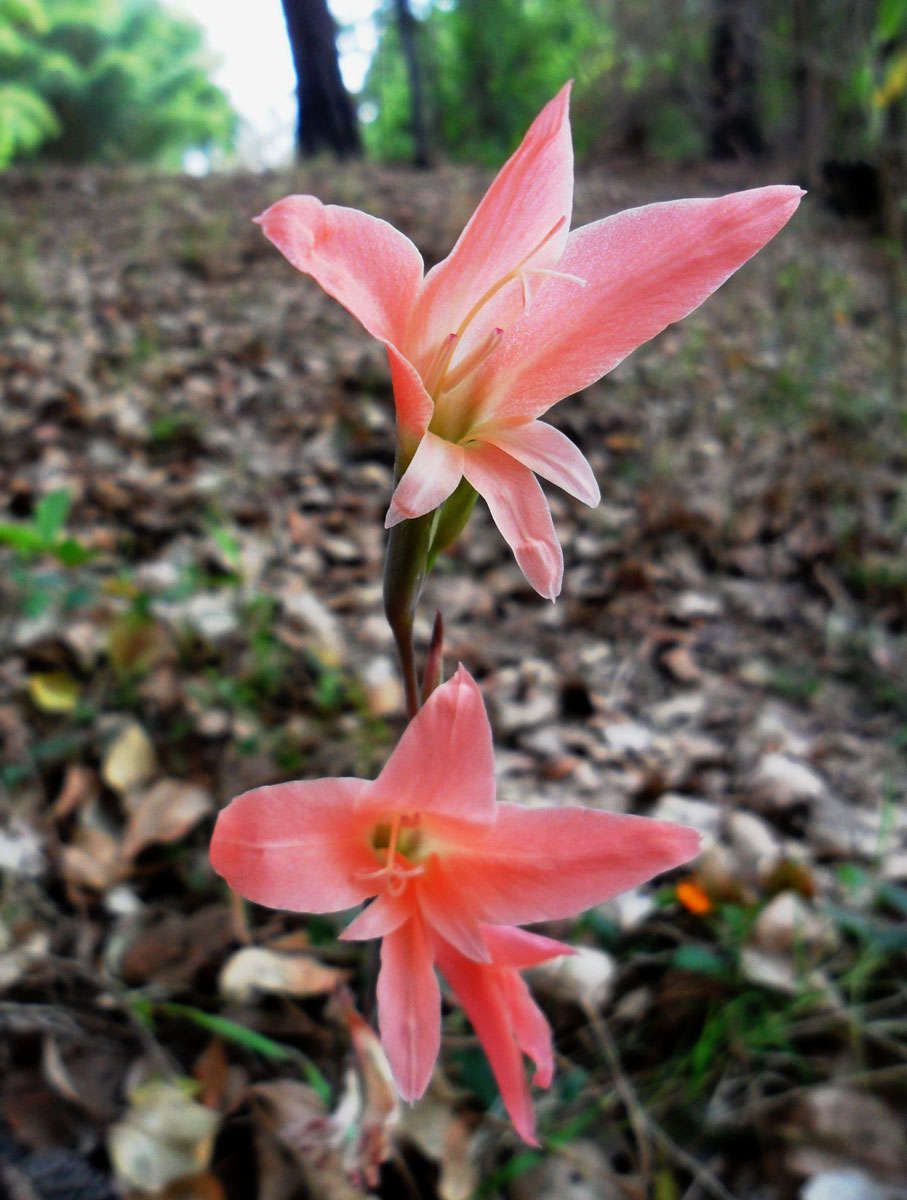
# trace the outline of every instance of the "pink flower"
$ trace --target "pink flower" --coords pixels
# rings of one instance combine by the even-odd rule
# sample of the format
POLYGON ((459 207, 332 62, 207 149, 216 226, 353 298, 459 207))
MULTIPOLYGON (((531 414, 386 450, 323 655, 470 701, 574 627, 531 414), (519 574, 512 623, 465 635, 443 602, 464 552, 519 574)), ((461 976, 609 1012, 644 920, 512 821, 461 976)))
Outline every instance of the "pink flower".
POLYGON ((341 934, 346 939, 384 938, 377 991, 380 1034, 402 1096, 411 1102, 425 1092, 440 1044, 440 993, 434 965, 443 973, 469 1017, 487 1053, 506 1106, 522 1138, 534 1140, 534 1118, 520 1052, 536 1063, 535 1083, 547 1087, 553 1071, 550 1031, 518 971, 572 949, 561 942, 516 928, 517 924, 567 918, 694 856, 700 840, 694 830, 657 821, 570 806, 530 808, 496 802, 490 727, 477 685, 461 665, 454 677, 436 690, 412 720, 377 780, 324 779, 267 786, 239 795, 219 816, 211 844, 211 863, 236 891, 260 905, 323 914, 373 900, 341 934))
POLYGON ((386 519, 387 526, 431 512, 451 495, 463 476, 482 497, 530 584, 552 600, 562 588, 563 556, 536 473, 593 507, 600 493, 589 463, 569 438, 539 419, 555 402, 591 384, 641 344, 697 307, 787 222, 803 194, 798 187, 770 186, 710 199, 687 199, 629 210, 568 232, 572 209, 573 167, 568 112, 569 84, 538 114, 522 143, 497 176, 448 257, 423 276, 423 260, 412 242, 386 222, 349 208, 323 205, 313 196, 292 195, 274 204, 258 219, 266 235, 296 268, 310 275, 385 344, 390 360, 403 467, 386 519))

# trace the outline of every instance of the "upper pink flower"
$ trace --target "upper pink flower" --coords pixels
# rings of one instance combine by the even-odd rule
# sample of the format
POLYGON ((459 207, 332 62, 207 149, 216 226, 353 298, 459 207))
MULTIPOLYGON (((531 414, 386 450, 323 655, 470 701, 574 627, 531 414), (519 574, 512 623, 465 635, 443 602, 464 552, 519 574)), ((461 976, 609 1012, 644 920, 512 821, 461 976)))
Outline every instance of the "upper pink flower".
POLYGON ((440 994, 434 966, 441 970, 469 1017, 487 1053, 508 1110, 521 1137, 534 1141, 534 1118, 520 1052, 525 1052, 536 1065, 535 1082, 547 1087, 554 1071, 549 1027, 519 974, 520 969, 573 950, 568 945, 514 927, 521 923, 567 918, 692 857, 698 851, 699 835, 684 826, 570 806, 530 808, 496 802, 490 727, 477 685, 461 665, 454 677, 436 690, 412 720, 377 780, 324 779, 267 786, 239 795, 219 816, 211 844, 211 864, 237 892, 262 905, 318 913, 340 911, 374 898, 341 935, 353 939, 384 937, 377 993, 381 1036, 402 1096, 409 1101, 420 1097, 428 1084, 440 1043, 440 994))
POLYGON ((423 276, 422 258, 412 242, 386 222, 349 208, 323 205, 313 196, 292 195, 274 204, 258 219, 266 235, 296 268, 312 276, 388 348, 405 471, 396 488, 385 524, 429 513, 449 497, 464 476, 482 497, 530 583, 544 596, 554 599, 561 587, 564 559, 536 473, 591 506, 599 502, 599 489, 588 462, 569 438, 539 419, 555 402, 595 381, 641 344, 697 307, 786 223, 804 194, 797 186, 769 186, 711 199, 688 199, 636 208, 568 232, 572 212, 573 164, 566 85, 535 119, 519 148, 500 171, 447 258, 423 276))

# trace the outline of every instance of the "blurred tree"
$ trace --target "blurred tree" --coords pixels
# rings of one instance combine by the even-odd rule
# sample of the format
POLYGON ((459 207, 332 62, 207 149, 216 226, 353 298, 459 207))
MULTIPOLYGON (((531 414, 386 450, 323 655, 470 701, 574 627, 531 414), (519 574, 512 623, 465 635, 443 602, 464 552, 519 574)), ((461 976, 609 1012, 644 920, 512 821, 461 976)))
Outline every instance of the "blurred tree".
POLYGON ((336 27, 325 0, 282 0, 297 79, 297 124, 296 141, 298 154, 303 157, 311 156, 323 148, 330 149, 340 158, 360 154, 361 146, 355 109, 341 78, 336 43, 336 27))
POLYGON ((32 156, 69 161, 143 162, 176 167, 187 148, 227 150, 231 147, 237 121, 223 92, 208 80, 201 30, 191 21, 175 16, 152 0, 0 0, 0 165, 19 157, 32 156))
POLYGON ((413 154, 414 165, 422 168, 429 166, 430 158, 421 68, 416 43, 416 24, 408 0, 395 0, 395 7, 399 36, 408 75, 410 99, 410 118, 414 149, 413 154))
POLYGON ((710 153, 714 159, 725 160, 762 153, 765 148, 758 103, 758 34, 762 27, 757 0, 713 0, 713 21, 711 39, 711 108, 710 153))
MULTIPOLYGON (((417 23, 426 69, 425 122, 433 142, 451 155, 491 164, 510 152, 538 109, 567 79, 579 73, 586 63, 595 72, 594 55, 611 34, 601 23, 598 0, 560 0, 556 5, 544 0, 460 0, 456 2, 433 5, 425 18, 417 23)), ((379 45, 363 91, 377 110, 376 119, 366 127, 367 144, 380 157, 412 160, 418 153, 414 148, 415 127, 403 33, 396 3, 386 4, 379 45)))
MULTIPOLYGON (((0 83, 0 169, 18 156, 31 153, 47 139, 59 133, 60 124, 52 108, 27 79, 18 80, 14 72, 4 73, 4 81, 0 83)), ((0 65, 13 63, 25 53, 32 39, 47 32, 48 19, 40 0, 0 0, 0 65)))
MULTIPOLYGON (((568 77, 575 79, 572 119, 578 156, 606 160, 625 153, 672 159, 695 159, 711 153, 723 157, 770 151, 794 158, 803 181, 818 188, 827 160, 868 161, 867 175, 880 171, 881 145, 900 146, 905 135, 897 135, 907 82, 907 0, 558 0, 435 0, 417 9, 426 120, 433 146, 452 157, 494 165, 513 148, 532 116, 568 77)), ((365 86, 365 97, 374 104, 375 118, 364 127, 368 147, 380 158, 412 160, 414 152, 411 95, 396 0, 385 0, 380 39, 365 86)))

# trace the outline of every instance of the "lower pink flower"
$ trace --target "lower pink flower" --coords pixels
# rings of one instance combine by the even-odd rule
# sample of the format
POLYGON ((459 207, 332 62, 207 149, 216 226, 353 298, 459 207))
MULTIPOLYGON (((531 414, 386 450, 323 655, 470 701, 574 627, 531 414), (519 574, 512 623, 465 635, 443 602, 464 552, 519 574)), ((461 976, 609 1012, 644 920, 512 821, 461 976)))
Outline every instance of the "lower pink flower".
POLYGON ((461 665, 453 678, 435 691, 409 725, 376 781, 341 777, 266 786, 240 795, 220 814, 211 843, 211 863, 236 891, 259 904, 315 914, 340 910, 371 900, 341 935, 349 939, 383 938, 378 990, 379 1029, 401 1096, 412 1102, 425 1091, 439 1050, 441 998, 435 967, 443 974, 471 1021, 489 1059, 505 1105, 521 1138, 535 1144, 535 1121, 521 1055, 535 1063, 535 1084, 546 1087, 554 1074, 550 1030, 519 972, 524 968, 573 950, 568 945, 515 926, 570 917, 693 857, 700 846, 697 832, 674 824, 570 806, 529 808, 496 802, 490 727, 477 684, 461 665))

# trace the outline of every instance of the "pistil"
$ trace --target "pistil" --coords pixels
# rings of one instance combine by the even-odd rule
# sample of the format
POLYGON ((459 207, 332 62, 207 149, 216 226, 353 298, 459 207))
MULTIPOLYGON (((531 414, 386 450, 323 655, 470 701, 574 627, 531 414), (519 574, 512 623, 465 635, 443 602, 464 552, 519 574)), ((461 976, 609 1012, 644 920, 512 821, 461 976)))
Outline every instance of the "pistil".
POLYGON ((390 825, 383 823, 376 825, 372 833, 371 844, 374 851, 386 849, 384 865, 373 871, 355 873, 358 879, 378 879, 387 876, 387 892, 394 897, 402 893, 408 879, 424 873, 424 867, 418 864, 411 867, 404 867, 396 861, 398 854, 405 859, 418 850, 421 840, 420 832, 416 826, 408 825, 406 816, 398 813, 393 816, 390 825))

